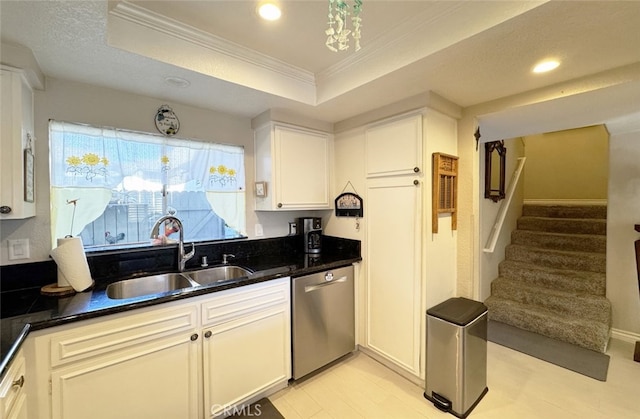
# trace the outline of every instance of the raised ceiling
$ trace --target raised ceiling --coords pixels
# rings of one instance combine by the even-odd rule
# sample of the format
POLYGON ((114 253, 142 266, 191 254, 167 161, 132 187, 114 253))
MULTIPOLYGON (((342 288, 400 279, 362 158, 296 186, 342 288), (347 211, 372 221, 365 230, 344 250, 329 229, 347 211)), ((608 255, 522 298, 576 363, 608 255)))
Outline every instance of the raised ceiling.
POLYGON ((0 1, 0 29, 3 42, 22 44, 32 50, 46 76, 103 86, 252 118, 270 108, 280 108, 333 123, 430 90, 464 108, 465 107, 640 62, 640 1, 554 1, 550 2, 496 1, 364 1, 362 50, 333 53, 324 46, 327 2, 311 0, 281 1, 284 17, 278 22, 262 22, 255 13, 257 1, 136 1, 132 2, 80 1, 0 1), (538 60, 551 56, 562 59, 562 67, 547 75, 534 75, 529 71, 538 60), (181 77, 191 83, 184 89, 165 82, 166 77, 181 77))

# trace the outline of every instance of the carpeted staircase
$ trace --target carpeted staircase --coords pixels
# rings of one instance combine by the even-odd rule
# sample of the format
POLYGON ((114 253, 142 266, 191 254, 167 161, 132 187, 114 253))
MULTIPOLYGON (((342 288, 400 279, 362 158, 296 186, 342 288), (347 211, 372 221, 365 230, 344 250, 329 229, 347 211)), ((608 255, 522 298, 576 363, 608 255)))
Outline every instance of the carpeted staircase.
POLYGON ((559 206, 525 205, 516 230, 512 232, 512 242, 506 249, 506 258, 499 266, 499 277, 491 283, 491 295, 485 302, 489 310, 489 319, 500 322, 599 352, 605 352, 610 335, 611 315, 611 304, 605 296, 606 276, 606 206, 559 206))

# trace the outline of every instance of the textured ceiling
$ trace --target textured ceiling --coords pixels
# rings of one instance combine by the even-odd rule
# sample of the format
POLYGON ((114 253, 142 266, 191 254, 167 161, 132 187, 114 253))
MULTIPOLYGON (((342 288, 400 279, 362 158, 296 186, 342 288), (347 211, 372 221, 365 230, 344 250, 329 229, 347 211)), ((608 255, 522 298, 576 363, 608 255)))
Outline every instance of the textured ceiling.
POLYGON ((256 1, 141 1, 129 3, 98 1, 0 1, 0 29, 3 42, 19 43, 31 49, 44 73, 48 76, 98 85, 253 118, 269 108, 281 108, 333 123, 430 90, 464 107, 640 62, 640 2, 635 1, 469 2, 439 1, 364 1, 362 51, 337 54, 329 52, 324 45, 326 1, 283 1, 283 19, 273 24, 260 21, 255 14, 256 1), (550 55, 563 60, 561 68, 547 75, 534 75, 529 71, 535 62, 550 55), (164 82, 167 75, 188 79, 192 85, 182 89, 164 82), (162 25, 143 25, 134 15, 140 12, 160 19, 162 25), (124 5, 136 12, 114 22, 113 10, 124 5), (210 48, 212 41, 225 43, 223 54, 210 48), (186 33, 199 36, 186 41, 175 36, 186 33), (192 41, 206 38, 201 45, 192 41), (124 26, 125 33, 113 30, 124 26))

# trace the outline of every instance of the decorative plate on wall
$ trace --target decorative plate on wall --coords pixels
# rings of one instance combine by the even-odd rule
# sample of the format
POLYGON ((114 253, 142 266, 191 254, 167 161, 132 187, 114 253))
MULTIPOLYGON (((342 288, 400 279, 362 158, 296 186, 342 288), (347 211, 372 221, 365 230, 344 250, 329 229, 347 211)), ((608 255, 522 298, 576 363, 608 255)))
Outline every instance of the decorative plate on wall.
POLYGON ((155 116, 155 124, 157 129, 163 134, 168 136, 172 136, 178 133, 180 127, 180 123, 176 115, 171 108, 167 105, 162 105, 158 110, 155 116))

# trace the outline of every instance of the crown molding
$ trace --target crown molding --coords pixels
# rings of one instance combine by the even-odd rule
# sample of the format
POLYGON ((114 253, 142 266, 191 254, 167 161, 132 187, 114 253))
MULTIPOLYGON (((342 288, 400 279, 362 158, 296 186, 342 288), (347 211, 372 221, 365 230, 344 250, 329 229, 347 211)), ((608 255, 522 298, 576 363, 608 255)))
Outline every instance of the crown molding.
POLYGON ((315 75, 311 72, 294 66, 238 44, 185 24, 170 17, 156 13, 127 1, 118 2, 109 12, 110 15, 141 26, 151 29, 204 48, 216 53, 277 74, 315 87, 315 75))

